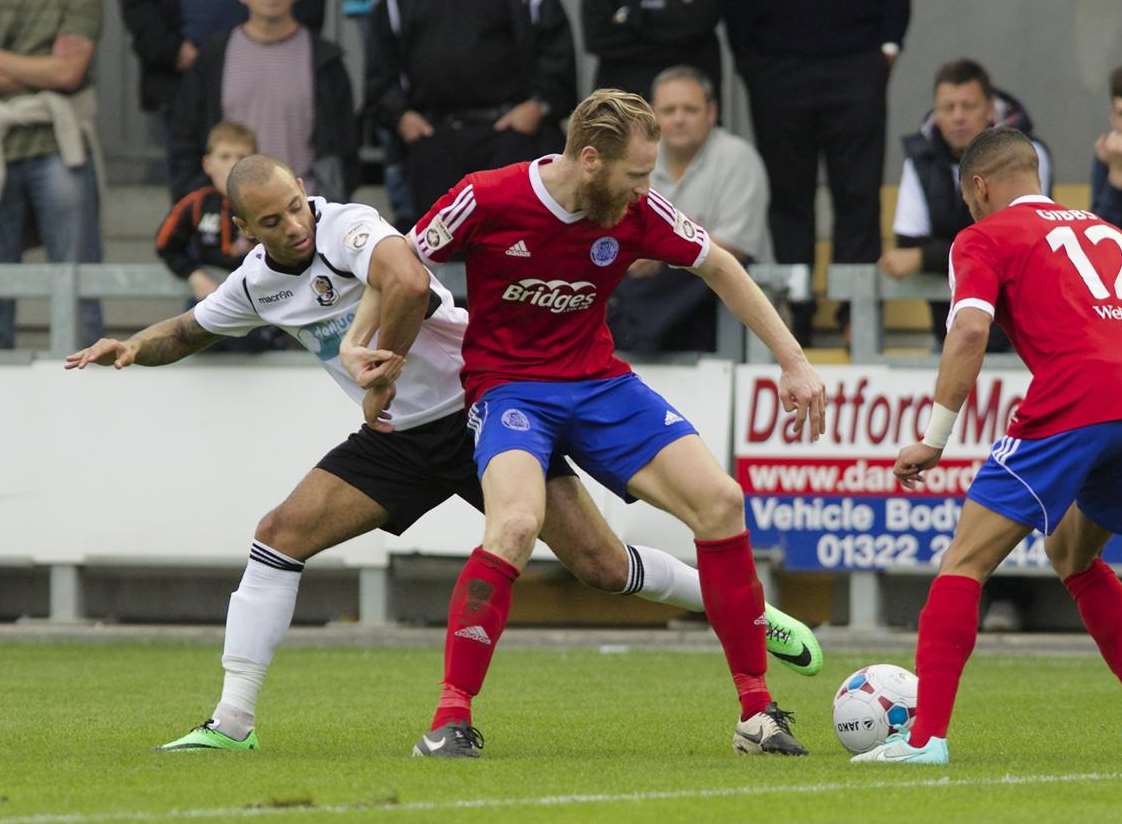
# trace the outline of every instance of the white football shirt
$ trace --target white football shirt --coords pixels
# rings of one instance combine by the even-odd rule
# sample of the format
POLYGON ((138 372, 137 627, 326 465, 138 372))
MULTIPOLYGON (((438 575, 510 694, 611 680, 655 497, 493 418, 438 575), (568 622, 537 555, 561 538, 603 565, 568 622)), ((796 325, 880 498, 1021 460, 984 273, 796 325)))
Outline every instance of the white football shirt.
MULTIPOLYGON (((271 259, 261 243, 248 253, 242 265, 193 310, 196 321, 205 329, 219 335, 241 337, 260 326, 273 325, 294 337, 313 355, 351 398, 361 405, 365 392, 348 374, 339 357, 339 346, 355 315, 364 290, 372 252, 383 239, 402 236, 369 205, 330 203, 316 196, 309 201, 316 220, 315 255, 301 270, 284 266, 271 259)), ((430 273, 430 300, 426 318, 408 356, 391 409, 395 428, 403 431, 432 421, 463 409, 464 395, 459 376, 463 363, 461 351, 468 313, 455 306, 450 292, 430 273)), ((377 333, 369 346, 377 348, 377 333)))

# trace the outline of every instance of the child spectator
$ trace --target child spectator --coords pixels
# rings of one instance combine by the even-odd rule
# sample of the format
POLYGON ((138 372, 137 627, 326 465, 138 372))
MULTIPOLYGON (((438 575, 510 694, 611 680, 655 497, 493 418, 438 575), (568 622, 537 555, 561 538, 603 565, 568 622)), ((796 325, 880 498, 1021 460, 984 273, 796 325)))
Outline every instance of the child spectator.
MULTIPOLYGON (((245 254, 255 245, 251 240, 241 235, 233 220, 233 208, 227 196, 226 183, 231 169, 241 159, 257 151, 255 133, 245 125, 222 120, 208 134, 206 153, 201 165, 212 183, 187 194, 175 204, 159 228, 156 239, 156 251, 174 275, 187 281, 194 295, 187 307, 193 306, 215 290, 228 274, 240 266, 245 254)), ((224 340, 215 347, 216 351, 257 352, 273 348, 276 337, 270 328, 256 330, 245 338, 224 340)))

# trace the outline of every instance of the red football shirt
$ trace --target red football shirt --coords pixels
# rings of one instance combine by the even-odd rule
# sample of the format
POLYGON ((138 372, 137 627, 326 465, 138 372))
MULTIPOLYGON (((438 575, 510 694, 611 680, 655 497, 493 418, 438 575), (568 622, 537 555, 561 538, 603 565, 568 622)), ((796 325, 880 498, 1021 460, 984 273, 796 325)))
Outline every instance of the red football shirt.
POLYGON ((1122 418, 1122 231, 1089 212, 1067 209, 1042 196, 1026 196, 959 233, 951 248, 950 284, 953 300, 947 328, 958 311, 969 306, 986 311, 1002 327, 1033 376, 1026 396, 1008 428, 1011 437, 1036 439, 1079 427, 1122 418))
POLYGON ((461 375, 469 405, 495 385, 515 381, 577 381, 615 377, 630 372, 630 366, 613 356, 614 344, 606 322, 607 300, 633 262, 644 257, 683 267, 699 266, 709 252, 709 235, 653 190, 631 206, 620 223, 608 229, 566 210, 548 193, 538 170, 555 158, 545 158, 469 175, 441 198, 415 226, 411 235, 420 254, 429 261, 442 262, 461 254, 465 259, 470 313, 463 346, 464 367, 461 375))

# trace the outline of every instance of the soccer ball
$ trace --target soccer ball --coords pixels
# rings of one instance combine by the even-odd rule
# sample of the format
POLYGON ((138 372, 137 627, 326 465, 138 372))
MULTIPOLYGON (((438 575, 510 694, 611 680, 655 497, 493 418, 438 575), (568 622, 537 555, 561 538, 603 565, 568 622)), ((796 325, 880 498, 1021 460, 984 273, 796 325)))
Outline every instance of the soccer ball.
POLYGON ((836 693, 833 704, 833 719, 836 734, 842 745, 852 753, 863 753, 884 742, 889 735, 909 729, 914 719, 917 697, 918 678, 906 669, 890 664, 877 664, 861 668, 845 679, 836 693))

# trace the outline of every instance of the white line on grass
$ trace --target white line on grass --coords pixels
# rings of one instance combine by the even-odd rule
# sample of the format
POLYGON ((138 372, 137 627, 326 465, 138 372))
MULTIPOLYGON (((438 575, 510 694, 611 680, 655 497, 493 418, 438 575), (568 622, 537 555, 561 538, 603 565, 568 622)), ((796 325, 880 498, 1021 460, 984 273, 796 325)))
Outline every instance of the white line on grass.
POLYGON ((948 788, 1088 782, 1122 781, 1122 772, 1033 775, 1009 775, 989 778, 955 779, 944 777, 908 781, 840 782, 800 785, 753 785, 737 787, 607 794, 581 794, 554 796, 511 798, 488 798, 453 801, 395 803, 383 802, 330 805, 254 806, 222 808, 179 809, 162 812, 136 812, 49 814, 0 818, 0 824, 94 824, 98 822, 172 820, 268 816, 282 816, 292 814, 342 814, 360 812, 398 813, 402 812, 525 807, 545 807, 588 804, 715 798, 783 794, 814 794, 858 790, 948 788))

